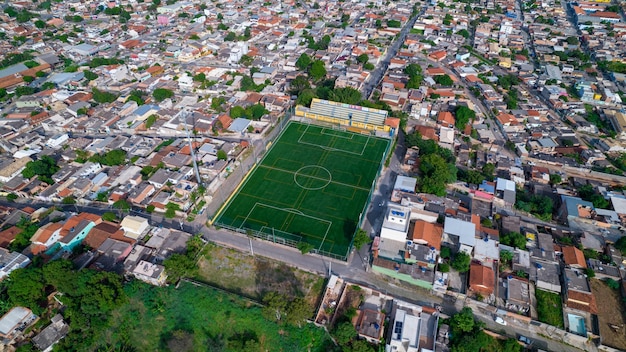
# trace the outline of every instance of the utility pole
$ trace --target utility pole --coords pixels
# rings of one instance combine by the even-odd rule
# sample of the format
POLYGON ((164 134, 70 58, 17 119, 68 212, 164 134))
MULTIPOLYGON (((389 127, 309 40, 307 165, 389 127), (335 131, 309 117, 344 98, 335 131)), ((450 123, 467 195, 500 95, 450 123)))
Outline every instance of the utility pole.
POLYGON ((194 149, 193 143, 192 143, 189 130, 187 126, 187 120, 189 113, 186 109, 186 108, 181 111, 181 117, 183 117, 184 121, 184 125, 189 145, 190 149, 190 153, 192 158, 193 166, 195 175, 199 186, 203 186, 202 180, 200 176, 194 149))

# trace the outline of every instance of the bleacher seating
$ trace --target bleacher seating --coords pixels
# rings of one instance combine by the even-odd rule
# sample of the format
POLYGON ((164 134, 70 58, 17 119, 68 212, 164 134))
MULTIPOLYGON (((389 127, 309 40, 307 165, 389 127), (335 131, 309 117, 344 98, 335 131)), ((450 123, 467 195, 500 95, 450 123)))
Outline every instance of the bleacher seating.
POLYGON ((350 120, 350 114, 353 116, 351 121, 379 126, 383 126, 388 115, 388 111, 346 104, 330 101, 317 99, 313 99, 311 103, 310 113, 323 116, 327 116, 346 120, 350 120))

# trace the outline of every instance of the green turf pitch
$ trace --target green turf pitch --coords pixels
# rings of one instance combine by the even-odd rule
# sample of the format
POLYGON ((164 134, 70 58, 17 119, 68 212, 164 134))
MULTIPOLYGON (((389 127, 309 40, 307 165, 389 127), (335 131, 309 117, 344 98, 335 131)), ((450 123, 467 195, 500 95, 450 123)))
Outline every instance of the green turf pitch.
POLYGON ((369 136, 313 125, 291 122, 286 128, 260 163, 251 173, 218 217, 216 223, 237 228, 256 231, 295 241, 304 241, 323 251, 343 256, 347 253, 358 222, 389 143, 387 139, 369 136))

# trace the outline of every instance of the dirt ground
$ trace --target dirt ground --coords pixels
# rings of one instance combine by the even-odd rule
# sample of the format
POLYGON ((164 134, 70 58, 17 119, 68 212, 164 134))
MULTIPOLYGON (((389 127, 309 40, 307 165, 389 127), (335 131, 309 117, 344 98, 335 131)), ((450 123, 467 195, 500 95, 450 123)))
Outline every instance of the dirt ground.
POLYGON ((324 278, 315 274, 293 268, 285 264, 262 257, 254 256, 241 252, 213 245, 208 248, 206 255, 198 261, 198 279, 231 292, 237 293, 260 301, 265 293, 271 291, 282 293, 292 297, 303 295, 315 306, 321 296, 324 285, 324 278))
POLYGON ((593 293, 596 299, 599 312, 598 316, 600 328, 600 333, 602 337, 602 343, 608 346, 622 350, 626 350, 626 318, 624 315, 623 306, 619 291, 610 288, 603 282, 597 279, 591 279, 590 281, 593 293))

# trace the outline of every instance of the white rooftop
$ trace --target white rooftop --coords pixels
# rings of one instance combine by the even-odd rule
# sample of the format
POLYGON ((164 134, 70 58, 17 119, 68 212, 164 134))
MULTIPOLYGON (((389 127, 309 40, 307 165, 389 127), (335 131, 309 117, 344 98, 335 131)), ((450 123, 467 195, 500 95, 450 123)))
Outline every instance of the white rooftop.
POLYGON ((446 217, 444 225, 444 232, 450 235, 458 236, 460 244, 471 246, 475 246, 475 237, 476 227, 474 223, 469 222, 450 217, 446 217))

